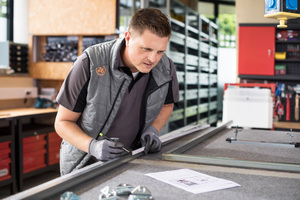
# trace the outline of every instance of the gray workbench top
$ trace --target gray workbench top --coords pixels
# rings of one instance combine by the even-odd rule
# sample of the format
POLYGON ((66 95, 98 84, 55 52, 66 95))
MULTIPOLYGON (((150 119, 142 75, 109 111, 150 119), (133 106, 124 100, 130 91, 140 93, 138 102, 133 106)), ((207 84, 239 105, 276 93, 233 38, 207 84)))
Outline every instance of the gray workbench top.
MULTIPOLYGON (((43 185, 45 187, 58 182, 67 183, 63 180, 75 181, 74 178, 83 176, 74 176, 80 174, 93 178, 83 181, 79 181, 67 190, 72 192, 79 196, 81 200, 86 200, 99 199, 100 190, 107 186, 112 189, 116 188, 119 184, 124 183, 134 186, 144 186, 150 190, 155 200, 193 200, 197 199, 210 200, 218 199, 227 200, 262 200, 266 199, 279 200, 291 200, 300 199, 299 193, 300 187, 300 173, 294 173, 265 170, 230 167, 166 161, 162 159, 163 154, 200 135, 207 130, 203 130, 189 135, 165 145, 163 147, 161 152, 153 154, 144 155, 129 162, 118 162, 120 165, 111 169, 100 175, 93 175, 96 173, 84 173, 90 171, 83 169, 78 171, 64 176, 43 185), (212 176, 232 181, 242 185, 237 187, 198 194, 194 194, 167 184, 147 176, 144 174, 170 170, 183 169, 185 168, 189 169, 212 176)), ((228 137, 234 137, 234 129, 228 129, 218 133, 210 138, 183 153, 196 155, 217 157, 218 156, 242 159, 265 160, 279 162, 299 163, 299 148, 293 148, 273 149, 268 146, 259 147, 248 145, 230 144, 224 140, 228 137)), ((239 134, 239 138, 250 140, 259 138, 259 140, 276 140, 281 137, 286 138, 281 134, 287 134, 283 132, 268 131, 248 130, 243 130, 243 135, 239 134), (263 132, 268 135, 261 136, 263 132)), ((62 193, 46 199, 59 199, 62 193)), ((299 138, 299 133, 295 133, 295 139, 299 138)), ((86 167, 91 168, 98 163, 86 167)), ((37 187, 35 191, 41 189, 37 187)), ((117 199, 127 199, 127 197, 117 199)), ((29 190, 27 193, 33 192, 29 190)))
MULTIPOLYGON (((191 139, 200 134, 196 133, 188 136, 180 140, 164 146, 160 153, 145 155, 110 171, 104 175, 102 175, 86 182, 82 185, 69 189, 76 194, 82 199, 98 199, 101 190, 107 185, 112 189, 121 183, 126 183, 135 186, 141 185, 147 187, 151 192, 155 200, 201 199, 208 200, 216 199, 229 200, 241 199, 246 200, 270 199, 275 200, 292 199, 290 200, 300 199, 298 192, 300 188, 300 174, 296 173, 278 172, 261 170, 233 168, 174 162, 162 161, 162 153, 166 152, 182 143, 191 139), (193 194, 183 190, 159 181, 145 175, 147 173, 159 172, 169 170, 188 168, 215 177, 233 181, 242 186, 233 188, 210 192, 199 194, 193 194)), ((244 146, 236 147, 236 144, 229 144, 225 139, 233 136, 233 129, 229 129, 221 132, 209 139, 184 153, 191 154, 213 156, 221 156, 226 157, 228 154, 242 158, 250 158, 274 161, 283 160, 289 162, 293 159, 295 155, 300 155, 298 149, 296 149, 297 154, 289 152, 290 149, 276 151, 274 149, 267 146, 267 150, 262 150, 263 147, 244 146), (293 154, 293 156, 288 155, 293 154)), ((244 139, 254 139, 263 132, 266 134, 274 134, 270 137, 274 139, 274 135, 279 134, 278 138, 282 136, 282 132, 250 130, 243 130, 244 139)), ((261 136, 260 139, 267 140, 267 136, 261 136)), ((300 156, 296 157, 298 163, 300 156)))

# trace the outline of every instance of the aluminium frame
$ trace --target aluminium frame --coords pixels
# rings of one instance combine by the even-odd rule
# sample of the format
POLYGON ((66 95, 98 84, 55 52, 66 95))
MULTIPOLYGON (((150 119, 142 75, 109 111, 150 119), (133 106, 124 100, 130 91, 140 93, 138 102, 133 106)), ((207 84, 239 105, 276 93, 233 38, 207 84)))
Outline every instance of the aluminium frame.
POLYGON ((256 169, 269 170, 287 172, 300 173, 300 165, 291 163, 280 163, 272 162, 256 161, 242 160, 230 158, 212 157, 193 155, 182 154, 186 151, 206 140, 208 138, 218 133, 226 128, 230 122, 229 122, 221 126, 216 128, 212 130, 207 131, 196 138, 194 138, 187 142, 173 149, 162 155, 163 160, 179 162, 195 163, 197 164, 212 165, 230 167, 245 168, 256 169))

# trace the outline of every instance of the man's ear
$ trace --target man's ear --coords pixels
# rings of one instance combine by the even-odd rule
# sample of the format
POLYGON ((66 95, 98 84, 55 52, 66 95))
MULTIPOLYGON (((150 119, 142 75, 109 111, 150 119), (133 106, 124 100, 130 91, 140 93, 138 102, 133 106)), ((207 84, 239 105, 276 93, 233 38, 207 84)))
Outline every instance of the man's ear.
POLYGON ((125 34, 125 38, 126 46, 129 46, 129 41, 131 37, 131 33, 128 31, 126 31, 125 34))

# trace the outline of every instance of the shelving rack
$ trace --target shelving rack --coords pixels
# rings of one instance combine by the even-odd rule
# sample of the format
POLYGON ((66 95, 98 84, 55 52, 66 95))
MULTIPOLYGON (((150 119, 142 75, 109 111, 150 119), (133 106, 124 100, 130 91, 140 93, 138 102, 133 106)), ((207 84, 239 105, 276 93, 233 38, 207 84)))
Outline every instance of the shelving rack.
POLYGON ((218 26, 214 23, 200 14, 176 0, 170 0, 163 6, 161 5, 151 4, 151 0, 149 6, 157 7, 170 16, 171 16, 170 22, 171 20, 172 33, 168 47, 167 54, 173 61, 176 68, 179 85, 179 90, 180 97, 179 102, 175 106, 167 125, 168 132, 193 123, 206 124, 210 124, 215 125, 217 122, 217 98, 218 46, 217 36, 218 32, 218 26))

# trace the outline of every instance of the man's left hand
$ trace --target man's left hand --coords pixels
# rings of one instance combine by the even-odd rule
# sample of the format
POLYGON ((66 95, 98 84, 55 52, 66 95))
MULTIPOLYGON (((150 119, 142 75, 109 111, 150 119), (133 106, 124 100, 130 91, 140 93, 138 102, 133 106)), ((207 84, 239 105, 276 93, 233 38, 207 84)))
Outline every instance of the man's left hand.
POLYGON ((142 145, 146 148, 144 150, 145 154, 159 152, 161 149, 161 142, 158 135, 159 134, 158 130, 154 127, 153 126, 149 126, 142 134, 141 137, 141 141, 142 145))

